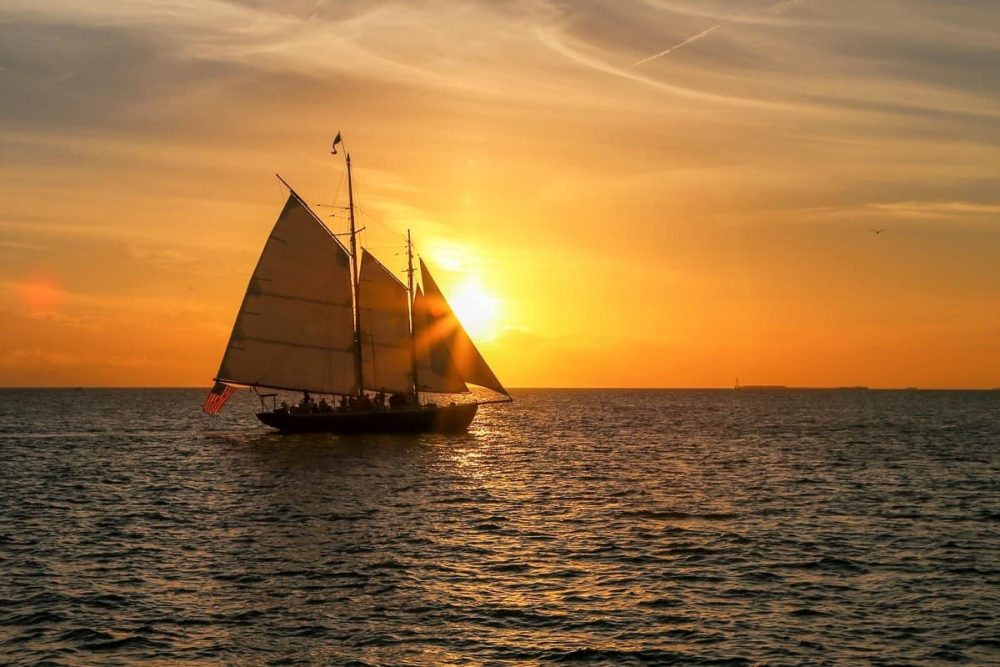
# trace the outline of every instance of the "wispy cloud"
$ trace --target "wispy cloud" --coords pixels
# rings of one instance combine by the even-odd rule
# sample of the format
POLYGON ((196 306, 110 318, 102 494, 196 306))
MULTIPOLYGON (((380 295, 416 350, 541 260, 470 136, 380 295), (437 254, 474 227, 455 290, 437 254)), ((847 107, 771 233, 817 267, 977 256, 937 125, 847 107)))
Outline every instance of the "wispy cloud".
POLYGON ((932 217, 937 218, 944 217, 953 218, 957 216, 966 217, 989 217, 994 223, 1000 232, 1000 204, 957 201, 903 201, 901 202, 884 202, 867 204, 869 209, 889 215, 905 217, 932 217))
POLYGON ((36 251, 45 249, 43 245, 37 244, 16 240, 0 240, 0 250, 29 251, 36 251))

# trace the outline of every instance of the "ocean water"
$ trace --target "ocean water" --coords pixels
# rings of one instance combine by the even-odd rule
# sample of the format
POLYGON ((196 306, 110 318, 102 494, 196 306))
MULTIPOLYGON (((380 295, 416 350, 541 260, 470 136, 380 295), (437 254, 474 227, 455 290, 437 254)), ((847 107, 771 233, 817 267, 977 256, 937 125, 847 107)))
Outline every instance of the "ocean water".
POLYGON ((466 665, 596 664, 731 665, 1000 665, 1000 392, 860 391, 518 391, 513 405, 484 406, 469 433, 456 436, 278 436, 256 423, 251 397, 239 394, 215 419, 198 412, 205 390, 0 390, 0 664, 466 665))

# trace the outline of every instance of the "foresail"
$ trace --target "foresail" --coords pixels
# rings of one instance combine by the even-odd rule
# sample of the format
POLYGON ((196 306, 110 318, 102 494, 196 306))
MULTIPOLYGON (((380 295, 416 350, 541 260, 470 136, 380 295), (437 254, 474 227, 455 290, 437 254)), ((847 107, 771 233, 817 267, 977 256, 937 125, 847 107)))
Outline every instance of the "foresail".
POLYGON ((391 392, 410 393, 413 387, 411 354, 412 350, 409 329, 408 296, 407 288, 387 269, 368 252, 363 252, 360 268, 360 288, 363 376, 363 387, 369 390, 386 390, 391 392))
POLYGON ((508 394, 507 390, 503 387, 462 326, 435 283, 422 259, 420 265, 424 293, 423 297, 432 323, 431 327, 424 335, 443 342, 448 346, 452 362, 457 372, 465 382, 485 387, 504 394, 508 394))
POLYGON ((292 192, 269 237, 251 278, 216 380, 230 383, 328 393, 350 394, 357 392, 354 369, 352 290, 349 254, 329 231, 292 192))
POLYGON ((452 359, 450 343, 452 330, 447 321, 442 321, 432 313, 427 299, 418 288, 413 304, 414 342, 417 364, 418 389, 421 391, 447 393, 464 393, 468 390, 452 359))

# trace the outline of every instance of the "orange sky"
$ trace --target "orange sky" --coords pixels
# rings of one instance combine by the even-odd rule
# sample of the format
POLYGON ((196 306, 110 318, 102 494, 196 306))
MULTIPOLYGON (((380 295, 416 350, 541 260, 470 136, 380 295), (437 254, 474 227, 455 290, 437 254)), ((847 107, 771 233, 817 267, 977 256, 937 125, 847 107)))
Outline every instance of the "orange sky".
POLYGON ((409 229, 446 293, 458 293, 470 279, 496 300, 494 330, 480 348, 507 386, 730 386, 736 376, 745 384, 996 387, 1000 381, 1000 5, 990 0, 943 4, 910 0, 705 0, 356 3, 179 1, 88 2, 13 0, 0 9, 0 202, 0 385, 207 385, 215 373, 249 275, 286 194, 272 174, 279 172, 312 204, 343 200, 343 162, 328 155, 328 140, 341 129, 354 157, 365 240, 391 269, 403 268, 397 233, 409 229))

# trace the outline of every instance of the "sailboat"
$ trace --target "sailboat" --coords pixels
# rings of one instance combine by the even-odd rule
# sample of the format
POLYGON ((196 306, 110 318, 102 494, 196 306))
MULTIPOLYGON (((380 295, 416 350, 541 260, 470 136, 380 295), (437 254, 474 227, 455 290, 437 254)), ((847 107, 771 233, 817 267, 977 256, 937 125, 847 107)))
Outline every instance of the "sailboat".
POLYGON ((459 321, 422 259, 418 259, 422 286, 415 286, 412 238, 407 231, 407 280, 405 284, 367 249, 358 247, 350 153, 346 153, 350 230, 346 247, 286 181, 278 177, 289 193, 251 277, 212 388, 202 410, 215 415, 238 387, 251 387, 262 400, 258 420, 284 433, 305 432, 451 432, 467 430, 481 404, 512 400, 459 321), (277 404, 277 393, 261 393, 261 389, 301 392, 304 399, 297 405, 277 404), (468 401, 470 383, 491 390, 499 398, 468 401))

